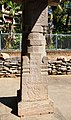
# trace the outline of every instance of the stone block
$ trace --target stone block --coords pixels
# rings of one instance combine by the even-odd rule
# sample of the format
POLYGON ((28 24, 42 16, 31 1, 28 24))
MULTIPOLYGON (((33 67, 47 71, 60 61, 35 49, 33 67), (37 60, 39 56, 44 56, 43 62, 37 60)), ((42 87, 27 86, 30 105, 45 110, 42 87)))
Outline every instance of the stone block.
POLYGON ((23 83, 22 86, 23 90, 22 91, 22 101, 32 101, 43 100, 48 98, 48 93, 47 84, 45 84, 39 83, 41 84, 37 83, 33 83, 31 84, 25 83, 27 84, 23 83), (24 91, 25 91, 25 92, 24 93, 24 91))
POLYGON ((27 68, 23 69, 23 74, 29 74, 30 72, 30 68, 27 68))
POLYGON ((38 33, 30 33, 28 37, 28 40, 41 40, 45 41, 45 36, 42 35, 44 34, 38 33))
POLYGON ((43 33, 43 27, 38 25, 36 25, 32 28, 31 32, 35 32, 36 34, 36 32, 41 33, 43 33))
POLYGON ((36 74, 36 78, 35 76, 27 75, 23 75, 23 76, 22 80, 23 78, 22 83, 22 100, 27 101, 33 101, 37 100, 44 99, 48 98, 48 89, 47 76, 44 75, 44 76, 38 78, 36 74))
POLYGON ((66 71, 67 70, 66 66, 61 66, 61 71, 66 71))
MULTIPOLYGON (((31 75, 29 74, 23 74, 22 79, 22 84, 44 84, 48 85, 47 74, 40 74, 40 79, 38 76, 37 78, 35 77, 36 75, 35 73, 35 76, 32 76, 32 73, 31 75), (36 81, 35 82, 35 80, 36 80, 36 81)), ((48 91, 48 88, 47 89, 48 91)))
POLYGON ((28 47, 28 53, 43 53, 44 52, 45 54, 45 47, 43 46, 32 46, 28 47))
POLYGON ((48 57, 44 56, 42 59, 42 62, 47 65, 48 63, 48 57))
POLYGON ((57 70, 52 70, 52 75, 56 75, 57 74, 57 70))
POLYGON ((47 6, 45 10, 43 10, 43 11, 40 15, 35 25, 38 25, 47 26, 48 14, 47 13, 48 9, 47 6))
POLYGON ((38 66, 30 66, 30 73, 32 76, 39 77, 41 73, 41 68, 38 66))
POLYGON ((25 65, 29 63, 29 57, 27 56, 23 56, 23 65, 25 65))
POLYGON ((67 75, 71 75, 71 71, 67 71, 66 73, 67 75))
POLYGON ((32 101, 43 100, 48 98, 48 88, 47 75, 45 75, 39 74, 41 75, 37 74, 33 75, 32 73, 32 75, 28 74, 27 75, 23 75, 22 82, 22 101, 32 101))
POLYGON ((41 54, 39 53, 30 53, 30 60, 30 64, 32 64, 31 62, 35 62, 33 64, 39 64, 37 65, 41 64, 40 60, 41 62, 41 54))
POLYGON ((37 53, 33 54, 31 52, 30 57, 30 75, 31 73, 34 77, 34 75, 39 73, 40 75, 41 70, 41 66, 40 68, 41 62, 40 63, 41 59, 41 55, 38 53, 39 54, 35 54, 37 53))
POLYGON ((46 41, 40 40, 30 40, 29 43, 30 45, 37 46, 46 45, 46 41))
POLYGON ((45 99, 47 100, 42 100, 31 102, 33 101, 28 102, 30 101, 24 102, 20 102, 18 105, 18 109, 19 107, 18 111, 18 115, 22 117, 36 115, 40 115, 52 113, 54 112, 53 106, 53 102, 51 100, 45 99))
POLYGON ((47 74, 48 72, 48 66, 46 65, 47 66, 44 65, 42 66, 41 67, 41 73, 44 74, 42 73, 47 74))
POLYGON ((66 75, 66 71, 62 71, 61 75, 62 73, 62 75, 66 75))

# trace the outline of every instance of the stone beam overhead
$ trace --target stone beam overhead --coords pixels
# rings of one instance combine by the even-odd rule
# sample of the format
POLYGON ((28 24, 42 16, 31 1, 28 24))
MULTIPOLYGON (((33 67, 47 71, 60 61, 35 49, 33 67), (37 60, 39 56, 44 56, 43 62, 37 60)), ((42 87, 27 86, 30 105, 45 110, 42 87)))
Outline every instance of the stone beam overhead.
MULTIPOLYGON (((47 0, 47 3, 51 6, 57 6, 57 5, 59 2, 59 0, 47 0)), ((20 3, 20 4, 26 1, 29 1, 30 2, 35 0, 12 0, 13 2, 20 3)), ((43 1, 45 0, 41 0, 39 1, 43 1)))

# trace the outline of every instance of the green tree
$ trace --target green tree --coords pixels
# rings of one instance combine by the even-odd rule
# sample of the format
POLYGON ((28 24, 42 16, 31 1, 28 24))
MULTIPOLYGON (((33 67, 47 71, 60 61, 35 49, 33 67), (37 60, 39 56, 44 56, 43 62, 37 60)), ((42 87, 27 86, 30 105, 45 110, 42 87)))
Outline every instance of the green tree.
MULTIPOLYGON (((10 35, 6 35, 6 39, 5 42, 6 42, 6 45, 5 48, 12 48, 12 46, 14 46, 14 42, 13 41, 14 41, 14 38, 15 36, 12 33, 18 32, 22 30, 20 28, 21 25, 19 26, 19 30, 18 27, 15 25, 15 17, 19 19, 20 15, 18 15, 18 12, 21 11, 21 5, 14 3, 11 0, 2 0, 2 1, 0 1, 0 3, 4 7, 4 5, 6 5, 5 10, 10 11, 8 13, 6 13, 6 11, 5 11, 5 13, 4 13, 4 11, 0 10, 0 12, 1 14, 0 14, 0 18, 2 18, 3 14, 8 14, 9 18, 11 18, 12 19, 12 23, 5 23, 4 20, 2 19, 3 21, 2 23, 3 23, 3 27, 1 29, 2 32, 4 33, 4 32, 7 33, 8 32, 10 35), (13 42, 13 45, 12 45, 13 42), (11 35, 11 36, 10 36, 11 35)), ((18 40, 15 40, 15 46, 18 40)))
POLYGON ((11 31, 14 32, 14 26, 15 16, 16 14, 20 9, 21 8, 19 4, 18 6, 17 4, 12 2, 11 0, 8 4, 8 6, 10 9, 10 15, 12 18, 12 20, 11 31))
MULTIPOLYGON (((3 0, 1 2, 0 0, 0 4, 2 4, 2 7, 5 3, 7 7, 5 9, 9 11, 9 13, 7 13, 12 20, 12 23, 11 24, 7 23, 3 23, 4 27, 5 25, 5 30, 2 30, 7 32, 6 27, 9 29, 10 32, 10 28, 12 32, 14 32, 16 32, 17 26, 14 25, 15 21, 15 17, 19 19, 21 17, 18 13, 20 10, 21 12, 21 5, 15 3, 10 0, 3 0), (14 31, 14 27, 15 27, 15 31, 14 31)), ((2 15, 3 17, 3 14, 7 14, 5 13, 4 12, 0 10, 0 19, 2 15)), ((20 29, 20 27, 18 28, 20 29)), ((20 31, 21 30, 19 30, 19 31, 20 31)))
POLYGON ((67 2, 61 2, 60 5, 59 5, 56 7, 52 7, 53 11, 53 19, 54 29, 54 33, 58 32, 59 33, 71 33, 69 23, 68 25, 71 14, 70 9, 71 11, 71 2, 69 1, 65 1, 67 2))

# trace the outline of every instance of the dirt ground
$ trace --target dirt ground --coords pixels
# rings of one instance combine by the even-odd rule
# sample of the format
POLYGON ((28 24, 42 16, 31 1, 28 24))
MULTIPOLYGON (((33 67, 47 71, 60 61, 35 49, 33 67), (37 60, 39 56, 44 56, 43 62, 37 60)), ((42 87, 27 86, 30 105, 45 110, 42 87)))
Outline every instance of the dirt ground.
MULTIPOLYGON (((50 115, 46 115, 34 116, 21 118, 21 120, 71 120, 71 76, 66 75, 62 76, 64 75, 61 75, 57 76, 47 76, 48 82, 48 89, 49 97, 53 102, 54 100, 54 114, 50 115)), ((17 115, 17 90, 19 89, 20 83, 20 78, 0 78, 0 120, 20 120, 20 119, 17 115)))

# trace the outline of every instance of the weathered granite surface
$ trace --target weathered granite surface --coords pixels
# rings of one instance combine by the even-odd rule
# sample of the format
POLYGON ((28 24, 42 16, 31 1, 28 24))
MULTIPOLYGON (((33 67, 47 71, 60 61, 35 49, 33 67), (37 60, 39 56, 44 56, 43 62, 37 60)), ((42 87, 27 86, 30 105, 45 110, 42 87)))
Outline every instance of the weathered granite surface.
POLYGON ((47 12, 47 1, 45 0, 43 1, 45 2, 41 1, 37 1, 25 2, 25 4, 23 8, 23 32, 22 49, 22 57, 23 63, 22 61, 23 70, 23 74, 21 74, 21 88, 21 100, 18 104, 18 115, 22 117, 26 116, 37 115, 44 114, 53 113, 53 103, 52 101, 48 99, 48 90, 47 73, 47 66, 45 69, 45 67, 47 64, 43 58, 46 56, 45 47, 46 43, 45 38, 46 30, 44 35, 44 27, 47 27, 47 17, 48 19, 47 12), (44 70, 43 69, 41 73, 41 66, 44 67, 44 70), (29 65, 29 68, 27 72, 26 69, 28 67, 29 65), (37 12, 36 10, 37 8, 37 12))

